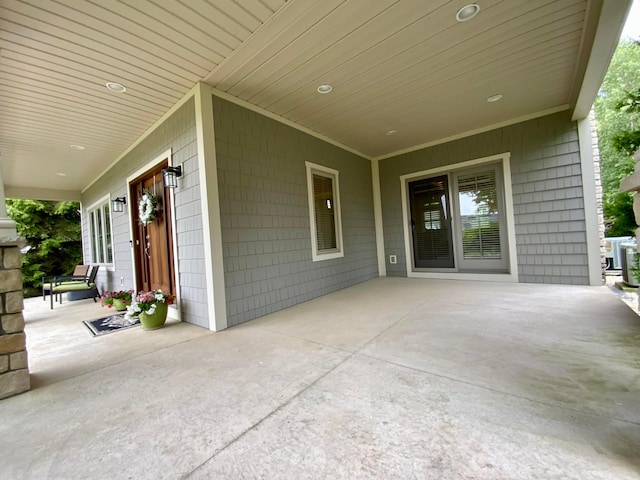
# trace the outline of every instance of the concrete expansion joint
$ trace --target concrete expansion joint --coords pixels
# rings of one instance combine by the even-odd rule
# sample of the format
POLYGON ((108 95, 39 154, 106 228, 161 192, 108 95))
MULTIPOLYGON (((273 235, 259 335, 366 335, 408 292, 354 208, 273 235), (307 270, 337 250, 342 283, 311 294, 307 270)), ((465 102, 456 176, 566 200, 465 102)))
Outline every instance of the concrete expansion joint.
MULTIPOLYGON (((192 338, 181 341, 178 341, 170 345, 159 347, 155 350, 144 353, 118 361, 111 363, 106 364, 100 367, 93 370, 88 371, 84 371, 75 375, 69 376, 60 382, 67 382, 70 380, 87 375, 92 375, 98 372, 112 368, 112 367, 128 363, 132 360, 137 360, 146 356, 152 355, 159 352, 196 340, 197 339, 192 338)), ((211 332, 208 334, 213 334, 216 332, 211 332)))
POLYGON ((217 456, 235 443, 237 442, 250 432, 254 430, 289 404, 318 383, 349 360, 358 354, 357 352, 352 352, 347 356, 294 395, 251 426, 246 429, 213 454, 213 455, 199 465, 181 478, 185 480, 189 478, 201 468, 217 456))
POLYGON ((490 392, 515 398, 539 405, 543 405, 586 416, 600 419, 604 418, 612 421, 616 421, 632 425, 640 426, 640 422, 636 422, 631 420, 627 420, 612 416, 601 414, 596 414, 586 411, 570 408, 555 404, 534 399, 521 395, 475 383, 470 382, 453 377, 410 366, 380 358, 367 354, 358 354, 363 357, 389 364, 404 369, 432 376, 465 385, 481 389, 490 392))
MULTIPOLYGON (((378 338, 424 305, 426 300, 415 307, 354 351, 344 349, 305 338, 265 329, 271 333, 319 345, 349 354, 335 365, 298 392, 251 426, 246 429, 217 451, 206 460, 181 478, 186 480, 221 453, 248 434, 291 403, 300 396, 354 357, 359 356, 373 358, 361 353, 362 350, 378 338)), ((392 364, 393 363, 385 360, 377 359, 376 360, 392 364)))

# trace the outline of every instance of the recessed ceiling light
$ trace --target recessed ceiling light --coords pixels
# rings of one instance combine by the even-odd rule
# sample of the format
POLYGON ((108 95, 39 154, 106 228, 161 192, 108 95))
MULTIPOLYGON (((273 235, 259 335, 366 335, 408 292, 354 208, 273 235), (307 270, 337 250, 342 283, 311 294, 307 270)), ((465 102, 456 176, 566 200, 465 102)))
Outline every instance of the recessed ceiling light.
POLYGON ((469 20, 475 17, 479 13, 480 9, 478 4, 472 3, 474 4, 469 4, 459 9, 456 14, 456 20, 460 22, 464 22, 469 20))
POLYGON ((390 130, 386 132, 385 131, 385 135, 389 136, 396 135, 397 133, 397 131, 395 130, 390 130))
POLYGON ((332 91, 332 86, 327 84, 322 84, 324 85, 320 85, 317 89, 318 92, 322 94, 326 94, 332 91))
POLYGON ((491 103, 496 102, 502 99, 502 95, 500 94, 496 94, 487 98, 487 102, 491 103))
POLYGON ((85 150, 85 147, 81 145, 75 144, 73 144, 69 147, 75 150, 85 150))
POLYGON ((114 92, 118 93, 122 93, 126 92, 126 87, 121 84, 114 82, 107 82, 105 85, 108 89, 114 92))
POLYGON ((64 173, 59 172, 57 173, 56 174, 56 175, 61 177, 65 177, 67 175, 64 173))

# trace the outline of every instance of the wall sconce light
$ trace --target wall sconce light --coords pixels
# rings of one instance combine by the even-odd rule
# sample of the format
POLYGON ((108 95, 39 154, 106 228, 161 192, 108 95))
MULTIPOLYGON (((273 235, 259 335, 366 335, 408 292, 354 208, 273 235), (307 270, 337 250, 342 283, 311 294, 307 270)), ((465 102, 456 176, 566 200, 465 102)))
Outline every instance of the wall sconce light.
POLYGON ((162 170, 164 184, 165 188, 175 188, 179 185, 177 179, 182 176, 182 166, 181 165, 174 167, 168 167, 162 170))
POLYGON ((124 210, 124 205, 126 205, 127 201, 126 202, 126 197, 118 197, 113 200, 112 201, 112 211, 118 213, 123 212, 124 210))

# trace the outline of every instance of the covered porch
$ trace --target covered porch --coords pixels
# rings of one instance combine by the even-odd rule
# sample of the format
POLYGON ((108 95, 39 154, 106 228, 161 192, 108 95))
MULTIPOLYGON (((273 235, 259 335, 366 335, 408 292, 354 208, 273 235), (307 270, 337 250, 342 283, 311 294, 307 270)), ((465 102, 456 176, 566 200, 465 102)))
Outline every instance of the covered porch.
POLYGON ((25 312, 32 391, 3 401, 0 410, 0 471, 5 478, 312 478, 637 479, 640 475, 640 318, 606 287, 497 283, 380 277, 217 333, 185 323, 170 323, 162 330, 147 332, 135 328, 93 339, 81 321, 106 315, 106 310, 90 301, 65 303, 52 313, 41 299, 27 300, 25 312))

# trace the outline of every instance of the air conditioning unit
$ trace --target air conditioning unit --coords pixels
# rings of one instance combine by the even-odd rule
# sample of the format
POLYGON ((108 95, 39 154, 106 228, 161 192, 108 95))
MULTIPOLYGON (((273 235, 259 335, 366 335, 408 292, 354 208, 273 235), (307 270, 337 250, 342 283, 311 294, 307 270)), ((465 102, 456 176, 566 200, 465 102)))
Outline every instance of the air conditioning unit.
POLYGON ((624 237, 608 237, 604 239, 605 243, 605 256, 607 265, 607 269, 614 269, 619 270, 622 268, 621 257, 621 244, 624 243, 635 242, 634 238, 630 236, 624 237))
POLYGON ((627 285, 633 287, 639 287, 640 283, 636 275, 632 270, 633 268, 638 266, 638 264, 635 260, 636 255, 638 255, 636 242, 634 240, 633 242, 620 243, 620 255, 621 261, 623 282, 627 285))

